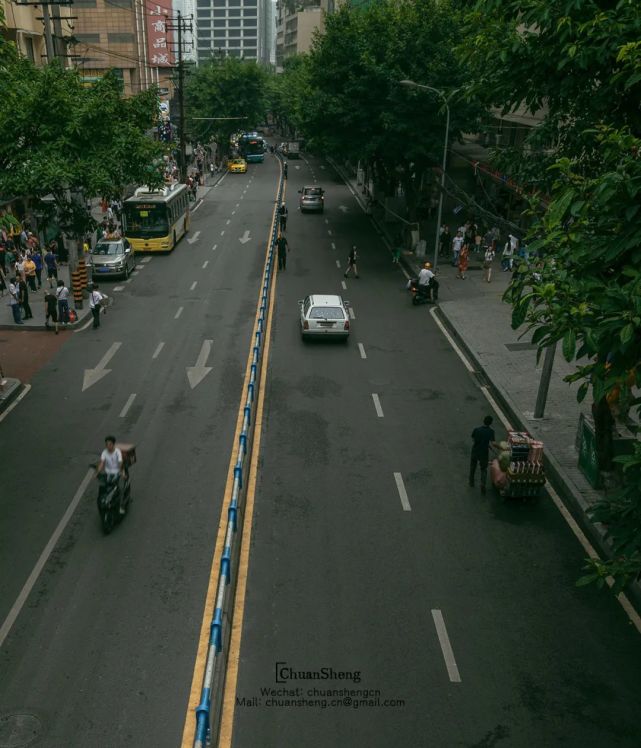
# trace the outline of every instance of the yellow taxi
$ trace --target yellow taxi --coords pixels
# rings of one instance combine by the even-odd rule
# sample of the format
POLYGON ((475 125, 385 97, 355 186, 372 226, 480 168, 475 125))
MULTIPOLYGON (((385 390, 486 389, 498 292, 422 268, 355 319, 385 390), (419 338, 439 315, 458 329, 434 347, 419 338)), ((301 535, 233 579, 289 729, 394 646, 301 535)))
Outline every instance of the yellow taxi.
POLYGON ((227 166, 229 172, 234 173, 247 173, 247 162, 242 158, 234 158, 229 160, 227 166))

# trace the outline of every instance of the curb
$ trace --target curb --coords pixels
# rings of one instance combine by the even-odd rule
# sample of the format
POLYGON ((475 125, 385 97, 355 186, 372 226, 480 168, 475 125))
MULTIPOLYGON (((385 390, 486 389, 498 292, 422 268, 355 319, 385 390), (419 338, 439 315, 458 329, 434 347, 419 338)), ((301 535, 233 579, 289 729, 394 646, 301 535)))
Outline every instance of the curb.
MULTIPOLYGON (((545 448, 544 453, 544 464, 547 478, 576 522, 603 559, 612 559, 612 549, 606 538, 603 526, 595 524, 585 515, 586 504, 579 491, 570 484, 556 459, 545 448)), ((448 331, 475 366, 477 376, 491 391, 493 396, 512 422, 519 430, 529 432, 529 425, 504 389, 491 380, 474 352, 467 344, 441 308, 435 304, 435 312, 448 331)), ((629 584, 622 592, 627 595, 636 611, 641 615, 641 583, 636 581, 629 584)))
POLYGON ((0 399, 0 414, 7 410, 11 403, 15 401, 25 390, 25 385, 19 380, 9 377, 3 378, 8 382, 14 382, 16 383, 9 392, 7 396, 0 399))
MULTIPOLYGON (((0 324, 0 330, 12 330, 22 332, 39 332, 43 331, 48 332, 53 332, 53 330, 48 330, 44 324, 40 325, 27 325, 5 324, 0 324)), ((81 317, 79 316, 76 321, 65 326, 59 327, 59 332, 65 330, 73 330, 85 322, 89 316, 88 314, 81 317)))

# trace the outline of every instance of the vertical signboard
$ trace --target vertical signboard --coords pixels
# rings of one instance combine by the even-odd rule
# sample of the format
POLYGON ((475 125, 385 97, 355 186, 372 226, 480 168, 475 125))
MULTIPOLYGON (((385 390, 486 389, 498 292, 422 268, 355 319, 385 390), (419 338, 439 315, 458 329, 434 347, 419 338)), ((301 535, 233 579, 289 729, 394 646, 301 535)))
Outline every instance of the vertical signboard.
POLYGON ((158 0, 152 4, 146 4, 147 43, 149 64, 154 67, 171 67, 174 63, 172 48, 172 32, 167 30, 167 18, 171 16, 172 10, 172 0, 158 0))

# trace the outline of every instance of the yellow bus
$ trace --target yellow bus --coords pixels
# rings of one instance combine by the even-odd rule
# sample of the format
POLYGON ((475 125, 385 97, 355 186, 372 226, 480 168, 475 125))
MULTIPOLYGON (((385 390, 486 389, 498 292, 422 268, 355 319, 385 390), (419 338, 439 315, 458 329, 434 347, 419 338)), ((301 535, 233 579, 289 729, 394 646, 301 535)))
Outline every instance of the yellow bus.
POLYGON ((146 187, 137 188, 133 196, 124 201, 123 221, 124 235, 129 241, 135 252, 170 251, 189 229, 189 197, 187 185, 174 183, 152 192, 146 187))

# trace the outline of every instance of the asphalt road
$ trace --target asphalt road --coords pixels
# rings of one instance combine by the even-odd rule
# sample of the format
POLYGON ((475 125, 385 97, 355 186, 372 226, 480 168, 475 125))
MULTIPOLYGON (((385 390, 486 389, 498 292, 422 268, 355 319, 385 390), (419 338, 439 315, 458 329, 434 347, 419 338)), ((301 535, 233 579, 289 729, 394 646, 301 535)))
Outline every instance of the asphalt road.
POLYGON ((100 284, 115 300, 97 332, 90 328, 71 335, 57 353, 31 379, 32 391, 0 424, 1 481, 0 486, 0 627, 8 618, 48 542, 77 492, 79 502, 0 650, 0 745, 19 746, 26 737, 39 737, 33 745, 60 748, 79 746, 175 746, 180 742, 224 486, 279 172, 272 156, 245 175, 227 175, 195 211, 190 233, 170 255, 144 258, 131 282, 100 284), (88 479, 88 463, 96 460, 108 432, 138 445, 138 463, 132 470, 133 507, 125 520, 108 538, 102 536, 95 504, 96 484, 88 479), (186 370, 195 366, 206 340, 211 342, 204 379, 192 389, 186 370), (110 354, 105 375, 83 391, 84 374, 110 354))
POLYGON ((550 499, 537 504, 505 503, 466 486, 471 431, 490 410, 475 378, 469 374, 430 316, 428 307, 411 307, 402 276, 355 201, 326 164, 290 161, 289 173, 288 270, 279 274, 262 443, 236 692, 227 694, 227 720, 233 720, 233 748, 429 747, 640 746, 641 654, 638 635, 615 600, 593 590, 574 587, 584 552, 550 499), (340 293, 351 302, 355 317, 348 346, 301 342, 297 325, 297 300, 309 293, 340 293), (326 215, 299 215, 293 210, 295 190, 314 179, 326 187, 326 215), (331 668, 345 679, 277 681, 277 662, 298 672, 331 668), (350 243, 359 245, 361 279, 340 284, 350 243), (336 697, 337 706, 322 703, 336 697))

